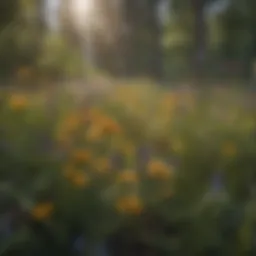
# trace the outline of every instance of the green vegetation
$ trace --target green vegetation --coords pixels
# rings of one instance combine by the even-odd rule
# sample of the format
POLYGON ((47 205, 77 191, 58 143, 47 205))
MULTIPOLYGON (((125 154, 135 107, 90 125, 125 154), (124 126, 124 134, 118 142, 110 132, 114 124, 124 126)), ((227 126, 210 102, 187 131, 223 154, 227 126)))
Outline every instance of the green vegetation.
POLYGON ((166 0, 170 5, 165 7, 168 19, 163 25, 155 13, 161 0, 95 0, 100 11, 94 13, 94 25, 88 38, 88 23, 75 22, 76 15, 69 15, 71 0, 61 0, 59 29, 55 30, 48 26, 44 0, 2 0, 0 5, 0 256, 56 255, 123 256, 252 255, 256 255, 255 233, 256 215, 255 195, 256 177, 256 122, 255 93, 252 88, 255 84, 256 25, 255 0, 190 0, 166 0), (214 5, 221 9, 213 14, 214 5))
MULTIPOLYGON (((50 103, 46 93, 31 94, 9 93, 2 95, 0 120, 1 124, 1 189, 5 198, 9 203, 0 209, 9 212, 15 207, 16 218, 22 218, 17 226, 13 227, 11 241, 7 237, 1 245, 11 244, 5 255, 17 249, 17 255, 27 255, 33 252, 42 255, 74 255, 62 252, 63 248, 71 246, 73 231, 75 236, 84 235, 84 242, 89 241, 92 246, 104 241, 119 255, 132 255, 138 253, 139 247, 144 248, 146 256, 151 251, 152 255, 211 255, 210 251, 229 254, 254 252, 254 187, 256 150, 255 132, 256 122, 255 108, 248 102, 248 93, 227 89, 218 89, 202 93, 189 91, 169 91, 161 90, 154 86, 142 85, 119 86, 101 100, 96 100, 88 106, 79 106, 66 95, 58 95, 50 103), (127 244, 119 249, 123 235, 127 244), (115 237, 117 241, 111 242, 115 237)), ((85 250, 92 250, 87 245, 85 250)))

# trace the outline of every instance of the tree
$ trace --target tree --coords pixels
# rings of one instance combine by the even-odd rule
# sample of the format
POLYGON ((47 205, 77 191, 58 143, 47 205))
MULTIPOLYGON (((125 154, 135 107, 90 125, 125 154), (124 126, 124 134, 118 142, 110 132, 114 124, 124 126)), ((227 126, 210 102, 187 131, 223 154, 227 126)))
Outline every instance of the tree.
POLYGON ((194 48, 195 46, 194 62, 193 64, 195 68, 196 75, 197 79, 202 73, 206 58, 207 44, 207 26, 205 16, 204 9, 206 2, 206 0, 192 0, 191 2, 194 15, 194 48))
POLYGON ((231 0, 229 7, 226 11, 220 18, 221 22, 221 26, 223 33, 223 43, 222 47, 224 55, 229 58, 236 59, 243 63, 244 69, 244 74, 247 79, 252 75, 252 65, 256 56, 256 28, 255 30, 256 24, 256 5, 255 1, 251 0, 231 0))
POLYGON ((157 16, 157 6, 160 0, 145 0, 141 1, 131 0, 120 0, 113 2, 105 0, 98 0, 94 2, 94 15, 90 14, 93 18, 87 22, 84 17, 84 22, 77 23, 78 18, 75 12, 71 13, 72 9, 71 6, 73 1, 67 0, 65 6, 63 1, 62 9, 64 10, 62 16, 64 21, 62 22, 64 30, 68 32, 68 36, 76 44, 80 44, 80 48, 88 47, 88 35, 90 38, 94 57, 94 62, 97 67, 114 75, 121 76, 148 76, 159 79, 162 75, 162 56, 161 38, 162 34, 160 22, 157 16))
POLYGON ((1 14, 0 23, 0 27, 1 31, 0 36, 0 72, 1 78, 5 78, 7 79, 13 76, 17 69, 22 66, 32 66, 36 64, 36 59, 40 50, 40 46, 43 33, 43 21, 41 13, 42 4, 42 0, 38 1, 27 1, 12 0, 6 1, 0 4, 0 10, 1 14))
POLYGON ((13 0, 9 1, 2 1, 0 4, 0 13, 1 11, 0 20, 0 31, 1 29, 0 38, 0 57, 1 61, 0 64, 1 76, 2 76, 9 72, 13 67, 13 61, 12 59, 14 50, 13 47, 15 44, 15 42, 12 35, 12 31, 14 30, 14 24, 15 18, 17 15, 19 11, 19 7, 18 2, 17 0, 13 0))
POLYGON ((177 0, 173 0, 173 7, 178 14, 180 20, 186 19, 187 13, 191 13, 192 20, 190 21, 193 25, 193 51, 191 63, 192 65, 192 69, 194 72, 195 78, 198 79, 204 75, 204 69, 206 62, 207 58, 208 42, 208 29, 206 13, 206 7, 218 0, 185 0, 181 1, 177 0))
POLYGON ((162 49, 161 41, 162 39, 162 29, 159 18, 157 15, 157 8, 160 0, 150 0, 138 1, 134 0, 130 1, 126 0, 124 2, 124 18, 126 26, 128 30, 125 41, 126 41, 126 49, 127 70, 128 74, 133 75, 145 75, 154 78, 159 79, 163 76, 162 49))
POLYGON ((8 1, 5 1, 0 3, 1 12, 0 21, 0 27, 1 29, 8 25, 14 20, 16 15, 17 15, 18 11, 18 6, 19 8, 18 1, 16 0, 12 0, 8 1))

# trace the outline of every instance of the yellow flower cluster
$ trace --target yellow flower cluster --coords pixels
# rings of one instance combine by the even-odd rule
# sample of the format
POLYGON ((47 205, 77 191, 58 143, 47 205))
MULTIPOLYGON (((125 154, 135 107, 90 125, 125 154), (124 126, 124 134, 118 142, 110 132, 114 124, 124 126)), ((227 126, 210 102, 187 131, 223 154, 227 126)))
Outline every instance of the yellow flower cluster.
POLYGON ((126 183, 137 183, 139 179, 138 176, 137 172, 132 170, 125 170, 121 172, 120 172, 117 177, 117 182, 126 183))
POLYGON ((72 140, 72 136, 77 130, 78 129, 81 122, 78 115, 76 113, 69 115, 59 126, 57 132, 57 140, 63 147, 63 145, 68 147, 72 140))
POLYGON ((142 213, 143 209, 143 204, 140 198, 136 195, 129 195, 131 196, 122 197, 117 200, 116 204, 116 208, 120 213, 134 215, 138 215, 142 213))
POLYGON ((172 167, 171 167, 163 162, 159 160, 154 160, 150 161, 147 168, 149 177, 155 179, 165 180, 171 177, 173 171, 172 167))
POLYGON ((94 108, 90 109, 82 110, 77 110, 77 113, 72 113, 61 123, 59 128, 57 134, 58 141, 63 142, 64 144, 71 140, 73 136, 75 131, 81 134, 81 139, 84 139, 86 141, 93 142, 100 141, 104 136, 120 134, 122 129, 120 125, 117 121, 110 117, 104 114, 99 109, 94 108))
POLYGON ((39 221, 42 221, 50 217, 54 209, 54 207, 52 203, 50 202, 43 202, 38 204, 32 209, 31 214, 33 218, 39 221))
POLYGON ((64 169, 64 175, 71 183, 77 187, 84 188, 88 187, 90 183, 90 178, 88 174, 84 171, 82 170, 78 170, 75 168, 71 166, 69 166, 64 169))
POLYGON ((105 174, 109 172, 111 168, 111 166, 110 159, 103 157, 101 158, 97 158, 99 159, 94 160, 93 166, 96 172, 101 174, 105 174))
POLYGON ((85 164, 89 162, 92 158, 91 152, 89 150, 83 149, 77 149, 72 152, 71 157, 72 161, 78 164, 85 164))
POLYGON ((97 118, 91 122, 86 133, 86 137, 85 138, 90 141, 95 141, 100 140, 103 136, 107 135, 111 135, 118 134, 121 132, 121 128, 119 124, 114 120, 108 117, 102 116, 101 115, 100 119, 98 115, 97 118))
POLYGON ((9 101, 9 105, 10 109, 17 111, 23 110, 27 108, 28 104, 29 100, 28 102, 28 97, 22 94, 12 94, 10 97, 9 101))
MULTIPOLYGON (((202 148, 197 151, 197 141, 200 145, 207 147, 204 156, 207 162, 208 154, 218 151, 220 162, 224 159, 232 160, 237 157, 242 149, 235 139, 230 138, 218 143, 228 131, 234 127, 237 121, 241 120, 240 124, 232 132, 246 133, 247 138, 255 128, 256 124, 255 116, 247 113, 243 120, 238 113, 232 108, 221 111, 203 109, 197 116, 196 109, 196 96, 187 92, 183 93, 166 92, 157 94, 151 93, 151 97, 145 96, 145 89, 138 95, 135 86, 129 95, 124 91, 120 91, 120 96, 111 95, 110 109, 106 103, 102 109, 92 106, 80 109, 69 109, 68 113, 64 112, 57 124, 55 132, 58 148, 64 156, 62 169, 60 174, 70 186, 64 188, 83 193, 87 191, 100 188, 100 195, 105 195, 115 208, 120 214, 137 215, 143 212, 151 198, 147 199, 147 192, 154 200, 171 199, 176 192, 173 185, 175 181, 176 168, 164 160, 170 156, 176 159, 178 164, 184 161, 190 161, 189 155, 191 150, 195 150, 195 154, 202 154, 202 148), (145 146, 148 151, 144 154, 139 160, 140 149, 145 146), (111 110, 111 102, 119 105, 121 109, 115 108, 119 111, 111 110), (121 157, 120 166, 118 162, 111 158, 116 155, 121 157), (212 134, 219 136, 216 140, 211 138, 212 134), (185 109, 184 114, 178 114, 185 109)), ((7 99, 7 108, 15 111, 26 110, 31 104, 29 97, 21 93, 16 93, 7 99)), ((45 220, 50 217, 54 209, 54 205, 50 202, 44 202, 36 205, 31 211, 31 215, 38 220, 45 220)), ((254 150, 252 145, 249 150, 254 150)))

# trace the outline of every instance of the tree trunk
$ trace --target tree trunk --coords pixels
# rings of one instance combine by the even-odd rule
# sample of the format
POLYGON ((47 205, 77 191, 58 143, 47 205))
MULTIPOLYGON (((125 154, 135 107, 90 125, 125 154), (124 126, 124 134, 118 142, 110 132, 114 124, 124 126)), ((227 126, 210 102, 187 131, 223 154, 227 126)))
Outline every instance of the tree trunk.
POLYGON ((98 35, 99 39, 96 42, 96 50, 98 53, 98 65, 101 69, 109 71, 110 73, 118 76, 139 77, 145 76, 158 80, 162 78, 162 53, 161 38, 162 34, 160 21, 157 15, 157 8, 158 0, 117 0, 115 8, 109 4, 106 0, 101 0, 102 9, 101 14, 105 16, 105 23, 108 27, 107 32, 109 37, 104 37, 107 35, 98 35))
POLYGON ((125 42, 126 56, 126 71, 129 76, 147 76, 157 80, 162 78, 162 53, 161 38, 162 34, 160 21, 157 15, 157 8, 158 0, 148 0, 144 1, 130 0, 124 0, 125 5, 124 6, 124 20, 127 30, 125 42))
POLYGON ((94 43, 94 49, 96 61, 96 66, 102 70, 107 72, 115 76, 118 76, 123 73, 123 57, 121 52, 122 42, 123 23, 122 16, 122 0, 111 1, 105 0, 97 0, 98 8, 98 13, 99 19, 102 25, 100 29, 93 31, 94 43))
POLYGON ((192 6, 194 14, 194 45, 195 49, 192 63, 194 68, 193 67, 195 78, 196 80, 200 80, 204 75, 204 67, 206 59, 207 43, 207 26, 205 17, 204 12, 205 0, 192 0, 192 6))
POLYGON ((1 33, 0 37, 1 41, 0 58, 0 78, 8 81, 14 78, 14 74, 22 67, 34 67, 37 62, 37 58, 41 49, 40 47, 42 42, 44 23, 41 14, 42 0, 28 2, 13 0, 8 1, 2 1, 0 5, 0 27, 1 33))

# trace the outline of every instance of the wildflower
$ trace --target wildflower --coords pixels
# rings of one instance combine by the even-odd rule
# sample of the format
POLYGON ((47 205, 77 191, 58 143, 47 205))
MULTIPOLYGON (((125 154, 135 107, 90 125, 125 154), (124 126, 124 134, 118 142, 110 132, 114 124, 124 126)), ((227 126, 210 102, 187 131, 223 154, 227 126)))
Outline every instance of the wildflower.
POLYGON ((56 134, 56 138, 58 142, 65 146, 69 146, 72 141, 72 136, 76 130, 79 126, 80 122, 79 118, 75 115, 71 115, 63 121, 63 122, 57 129, 56 134))
POLYGON ((68 166, 64 168, 64 172, 63 173, 66 178, 71 179, 73 176, 76 170, 75 169, 72 165, 68 165, 68 166))
POLYGON ((228 142, 224 143, 221 149, 221 154, 225 157, 234 157, 237 153, 237 148, 235 144, 231 142, 228 142))
POLYGON ((103 130, 105 134, 116 134, 120 133, 121 129, 119 124, 114 120, 110 118, 104 118, 103 125, 103 130))
POLYGON ((64 121, 62 125, 63 130, 69 131, 73 131, 73 130, 77 129, 80 123, 80 121, 79 116, 75 114, 71 114, 71 115, 67 117, 64 121))
POLYGON ((91 121, 100 120, 102 118, 102 114, 100 110, 96 108, 91 108, 88 112, 88 116, 90 120, 91 121))
POLYGON ((110 160, 107 158, 99 158, 101 159, 97 159, 97 161, 94 165, 95 168, 97 172, 101 173, 105 173, 109 171, 111 167, 110 160))
POLYGON ((125 141, 124 140, 123 145, 121 145, 123 153, 127 155, 131 155, 135 153, 135 145, 131 142, 125 141))
POLYGON ((97 140, 101 139, 102 135, 103 135, 103 131, 102 127, 101 127, 98 125, 95 124, 90 126, 86 133, 85 138, 90 141, 99 141, 97 140))
POLYGON ((35 206, 32 210, 31 215, 32 215, 34 219, 39 220, 44 220, 48 218, 52 213, 54 208, 52 203, 50 202, 46 202, 44 203, 40 203, 35 206))
POLYGON ((138 182, 138 176, 136 172, 132 170, 126 170, 119 173, 119 174, 117 178, 118 183, 119 182, 130 183, 134 183, 138 182))
POLYGON ((151 178, 164 179, 168 179, 171 175, 171 170, 170 166, 166 165, 164 162, 157 160, 153 160, 149 162, 148 167, 148 174, 151 178))
POLYGON ((27 107, 28 103, 28 100, 26 96, 24 95, 18 95, 12 94, 14 95, 11 95, 9 102, 9 107, 14 110, 23 110, 27 107))
POLYGON ((116 205, 116 209, 120 212, 126 214, 138 215, 142 212, 143 208, 143 206, 142 202, 138 196, 134 195, 129 195, 131 196, 122 197, 117 200, 116 205))
POLYGON ((89 178, 88 174, 81 170, 77 170, 74 166, 70 165, 68 165, 68 166, 64 168, 64 172, 63 174, 65 178, 66 178, 72 183, 76 186, 79 187, 87 187, 90 182, 90 176, 89 178))
POLYGON ((87 187, 89 185, 90 181, 90 177, 84 172, 80 172, 78 171, 74 173, 70 179, 71 182, 77 187, 87 187))
POLYGON ((91 154, 88 150, 82 149, 77 149, 79 150, 75 150, 72 154, 72 159, 77 163, 87 163, 91 158, 91 154))

